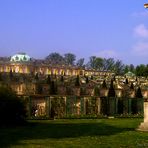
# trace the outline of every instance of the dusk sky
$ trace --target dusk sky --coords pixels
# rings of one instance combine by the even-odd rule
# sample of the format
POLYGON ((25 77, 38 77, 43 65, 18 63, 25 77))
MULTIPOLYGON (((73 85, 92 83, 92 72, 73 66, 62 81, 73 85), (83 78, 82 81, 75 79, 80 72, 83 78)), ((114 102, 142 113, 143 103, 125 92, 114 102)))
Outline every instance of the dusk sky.
POLYGON ((120 59, 124 64, 148 64, 148 10, 143 7, 144 3, 148 3, 148 0, 0 0, 0 56, 11 56, 19 52, 24 52, 35 58, 44 58, 52 52, 57 52, 63 55, 65 53, 74 53, 79 58, 83 57, 87 60, 92 55, 104 58, 112 57, 116 59, 120 59))

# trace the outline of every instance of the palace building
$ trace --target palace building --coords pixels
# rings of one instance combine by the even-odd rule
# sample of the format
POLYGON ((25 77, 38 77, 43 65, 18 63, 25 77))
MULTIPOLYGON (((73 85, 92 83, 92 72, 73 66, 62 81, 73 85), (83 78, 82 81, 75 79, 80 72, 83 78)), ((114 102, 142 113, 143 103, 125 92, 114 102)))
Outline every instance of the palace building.
POLYGON ((33 60, 25 53, 20 53, 13 55, 10 59, 3 61, 5 60, 1 60, 0 63, 0 72, 6 72, 6 73, 11 71, 15 73, 19 73, 28 74, 32 73, 34 74, 39 73, 45 75, 51 74, 62 75, 68 75, 72 76, 77 75, 102 75, 109 76, 114 75, 114 72, 108 71, 98 71, 90 69, 86 69, 74 66, 62 65, 54 65, 48 64, 44 62, 41 60, 33 60))

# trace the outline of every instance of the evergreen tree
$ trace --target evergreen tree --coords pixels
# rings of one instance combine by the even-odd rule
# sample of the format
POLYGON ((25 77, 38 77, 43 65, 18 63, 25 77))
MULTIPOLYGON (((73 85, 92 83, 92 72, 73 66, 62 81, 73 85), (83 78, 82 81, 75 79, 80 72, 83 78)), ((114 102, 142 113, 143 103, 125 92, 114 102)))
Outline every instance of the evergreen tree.
POLYGON ((79 83, 80 79, 79 81, 79 75, 77 75, 75 82, 75 86, 80 86, 80 81, 79 83))
POLYGON ((115 97, 115 92, 113 84, 113 80, 111 80, 110 89, 109 87, 108 97, 115 97))
POLYGON ((134 88, 134 86, 132 82, 130 88, 131 89, 133 90, 134 88))
POLYGON ((60 80, 62 82, 64 82, 64 78, 62 74, 60 80))
POLYGON ((114 76, 113 79, 113 81, 116 81, 116 76, 114 76))
POLYGON ((13 73, 11 69, 9 74, 11 81, 13 77, 13 73))
POLYGON ((90 83, 89 82, 88 76, 86 76, 86 84, 90 83))
POLYGON ((105 88, 106 90, 107 86, 105 79, 102 84, 102 88, 105 88))
POLYGON ((139 86, 138 88, 135 95, 136 98, 143 98, 142 91, 141 93, 141 88, 139 86))
POLYGON ((128 79, 126 78, 125 84, 128 84, 128 79))
POLYGON ((135 72, 135 68, 133 64, 130 64, 129 69, 133 74, 135 72))
POLYGON ((125 73, 127 73, 129 70, 129 65, 125 65, 124 72, 125 73))
POLYGON ((51 77, 52 76, 48 75, 47 80, 47 84, 50 84, 51 82, 51 77))

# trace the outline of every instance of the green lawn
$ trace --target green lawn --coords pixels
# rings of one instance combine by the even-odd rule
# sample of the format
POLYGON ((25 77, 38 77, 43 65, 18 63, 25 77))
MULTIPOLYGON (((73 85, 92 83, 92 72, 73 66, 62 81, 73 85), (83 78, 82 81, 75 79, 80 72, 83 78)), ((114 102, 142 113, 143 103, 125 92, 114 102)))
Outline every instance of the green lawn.
POLYGON ((40 120, 31 121, 25 126, 15 127, 0 127, 0 147, 25 148, 50 148, 54 147, 58 148, 73 147, 79 148, 80 147, 102 148, 111 147, 115 148, 124 147, 134 148, 141 147, 148 147, 148 133, 135 131, 135 130, 143 119, 102 119, 86 120, 75 119, 71 120, 53 120, 55 121, 47 120, 38 121, 40 120))

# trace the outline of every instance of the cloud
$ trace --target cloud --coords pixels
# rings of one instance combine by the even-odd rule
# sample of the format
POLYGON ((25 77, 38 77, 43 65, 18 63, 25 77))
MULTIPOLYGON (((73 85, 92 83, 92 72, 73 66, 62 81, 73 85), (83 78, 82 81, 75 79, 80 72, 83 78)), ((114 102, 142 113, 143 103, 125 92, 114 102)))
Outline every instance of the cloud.
POLYGON ((143 11, 141 12, 135 12, 130 15, 133 17, 141 17, 139 18, 144 17, 148 17, 148 11, 143 11))
POLYGON ((114 58, 117 58, 118 56, 117 52, 113 50, 102 50, 93 55, 104 58, 112 58, 110 57, 114 58))
POLYGON ((138 42, 133 46, 132 51, 132 53, 133 55, 145 57, 148 56, 148 42, 138 42))
POLYGON ((145 28, 147 27, 143 24, 141 24, 137 26, 134 28, 134 35, 137 37, 147 38, 148 36, 148 28, 145 28))
POLYGON ((148 28, 144 25, 146 24, 141 24, 137 25, 134 29, 134 34, 137 38, 138 36, 138 39, 133 46, 131 52, 132 55, 140 57, 147 57, 148 55, 148 28))

